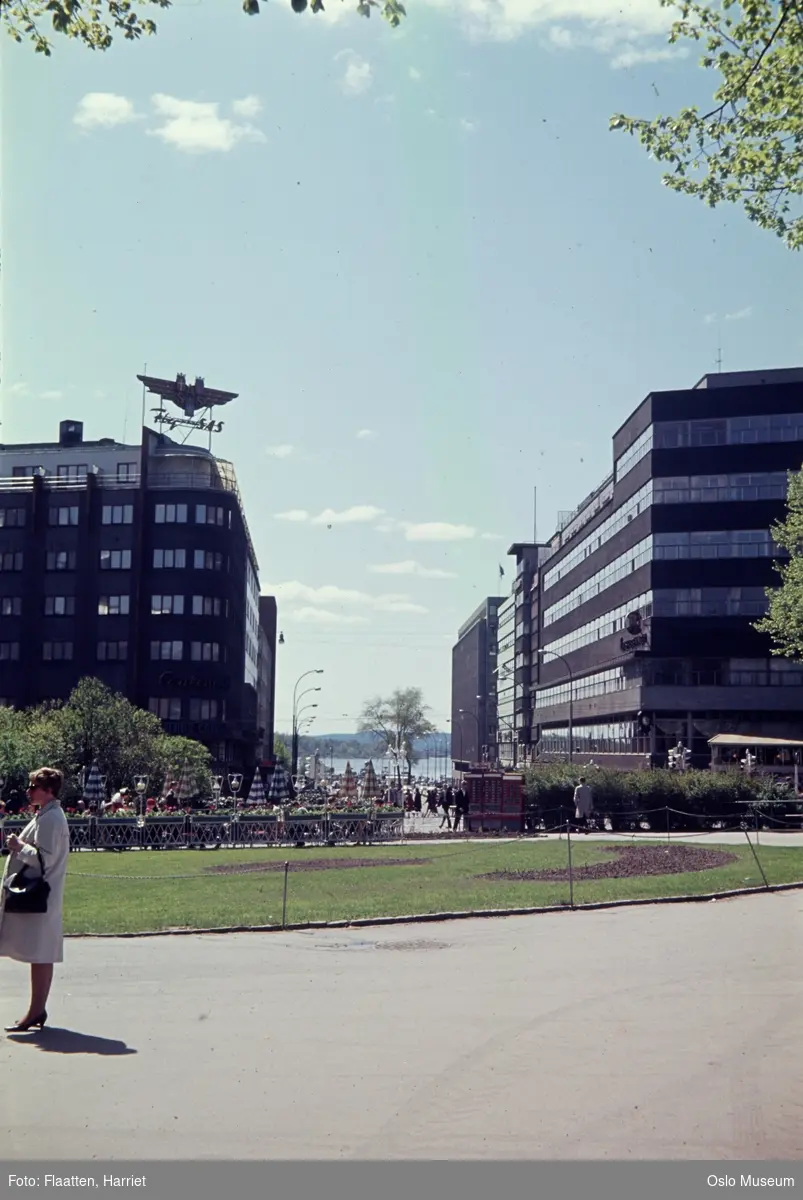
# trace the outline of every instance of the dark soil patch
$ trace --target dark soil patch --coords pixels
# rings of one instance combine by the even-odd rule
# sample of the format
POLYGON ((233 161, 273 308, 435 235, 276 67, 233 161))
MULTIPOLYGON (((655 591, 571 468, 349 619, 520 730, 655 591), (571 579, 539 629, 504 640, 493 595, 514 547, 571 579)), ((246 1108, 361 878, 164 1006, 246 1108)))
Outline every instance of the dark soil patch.
MULTIPOLYGON (((330 870, 394 866, 421 865, 431 860, 423 858, 348 859, 347 858, 299 858, 291 861, 292 872, 303 871, 330 870)), ((205 873, 222 874, 246 874, 270 872, 284 872, 284 862, 257 862, 255 863, 223 864, 205 868, 205 873)))
MULTIPOLYGON (((593 880, 688 873, 719 868, 736 861, 738 856, 725 851, 679 845, 665 846, 606 846, 604 850, 614 856, 615 860, 573 867, 573 879, 578 880, 593 880)), ((512 881, 569 881, 568 868, 553 868, 542 870, 498 871, 478 876, 482 879, 512 881)))

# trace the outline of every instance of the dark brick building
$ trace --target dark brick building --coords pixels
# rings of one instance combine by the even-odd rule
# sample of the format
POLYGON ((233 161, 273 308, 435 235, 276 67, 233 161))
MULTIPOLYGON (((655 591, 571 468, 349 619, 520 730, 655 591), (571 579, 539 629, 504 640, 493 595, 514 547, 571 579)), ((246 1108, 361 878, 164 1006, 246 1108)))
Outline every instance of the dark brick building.
POLYGON ((193 737, 208 745, 220 768, 248 768, 267 745, 272 748, 276 629, 275 602, 260 603, 257 563, 232 465, 202 449, 144 429, 142 445, 123 445, 110 438, 84 442, 81 422, 62 421, 58 443, 0 446, 0 701, 18 708, 65 697, 82 677, 95 676, 160 717, 167 732, 193 737))

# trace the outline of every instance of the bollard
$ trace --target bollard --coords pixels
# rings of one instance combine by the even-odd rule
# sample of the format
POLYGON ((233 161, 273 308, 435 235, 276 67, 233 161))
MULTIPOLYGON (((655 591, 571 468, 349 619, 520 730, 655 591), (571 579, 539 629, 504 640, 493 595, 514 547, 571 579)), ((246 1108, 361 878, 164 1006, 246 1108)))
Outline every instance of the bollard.
POLYGON ((286 928, 287 889, 288 888, 288 883, 289 861, 285 861, 284 866, 283 896, 282 919, 282 929, 286 928))
POLYGON ((568 867, 570 895, 570 907, 574 909, 573 882, 573 874, 572 857, 571 838, 570 821, 567 819, 566 825, 568 856, 568 867))

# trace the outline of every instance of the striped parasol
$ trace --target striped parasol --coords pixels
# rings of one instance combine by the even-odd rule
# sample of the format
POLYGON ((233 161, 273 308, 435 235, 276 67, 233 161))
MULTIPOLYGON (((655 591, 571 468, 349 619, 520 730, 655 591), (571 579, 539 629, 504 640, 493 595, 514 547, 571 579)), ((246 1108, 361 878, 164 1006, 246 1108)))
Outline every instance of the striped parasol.
POLYGON ((289 775, 283 763, 277 762, 274 767, 268 791, 267 800, 276 805, 285 804, 293 797, 289 775))
POLYGON ((375 801, 381 794, 381 787, 372 761, 370 759, 366 764, 364 769, 361 790, 361 800, 366 800, 375 801))
POLYGON ((260 767, 256 766, 252 779, 246 803, 251 804, 264 804, 266 797, 260 767))
POLYGON ((101 802, 106 799, 105 789, 97 763, 93 762, 86 777, 83 790, 82 797, 88 809, 99 809, 101 802))
POLYGON ((190 799, 194 796, 196 789, 196 781, 189 765, 185 761, 178 783, 175 788, 175 795, 177 802, 185 801, 190 799))
POLYGON ((358 782, 357 777, 349 761, 346 766, 341 787, 342 794, 351 800, 356 796, 358 788, 358 782))

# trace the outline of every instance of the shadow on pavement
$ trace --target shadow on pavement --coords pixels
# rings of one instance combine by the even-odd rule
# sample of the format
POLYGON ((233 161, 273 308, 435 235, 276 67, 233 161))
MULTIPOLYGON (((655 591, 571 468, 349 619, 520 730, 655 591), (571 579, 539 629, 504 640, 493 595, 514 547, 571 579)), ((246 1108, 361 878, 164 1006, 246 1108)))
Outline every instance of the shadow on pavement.
POLYGON ((136 1054, 136 1049, 127 1046, 125 1042, 82 1033, 67 1029, 47 1027, 43 1030, 21 1034, 7 1034, 8 1042, 30 1045, 41 1051, 65 1054, 92 1054, 106 1056, 124 1056, 136 1054))

